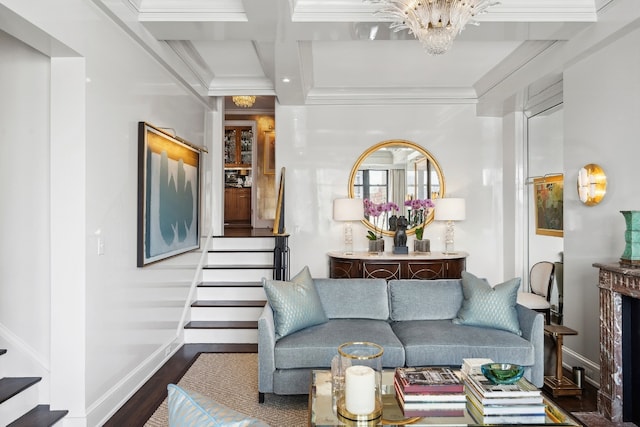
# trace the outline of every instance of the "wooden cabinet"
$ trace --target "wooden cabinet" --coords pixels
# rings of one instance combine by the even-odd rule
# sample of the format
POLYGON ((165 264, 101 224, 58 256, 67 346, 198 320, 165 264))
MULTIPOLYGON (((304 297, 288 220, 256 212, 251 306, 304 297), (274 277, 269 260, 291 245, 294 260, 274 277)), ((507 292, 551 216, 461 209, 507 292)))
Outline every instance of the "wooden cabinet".
POLYGON ((251 188, 225 188, 225 193, 224 220, 226 223, 245 224, 250 224, 251 220, 251 188))
POLYGON ((253 130, 252 126, 225 126, 224 141, 224 157, 225 167, 239 167, 250 168, 252 164, 252 151, 254 140, 253 130))
POLYGON ((388 280, 395 279, 427 279, 460 278, 462 273, 466 268, 466 253, 446 254, 433 252, 427 255, 411 253, 407 255, 396 255, 392 254, 374 255, 364 252, 357 252, 351 255, 347 255, 339 252, 330 252, 329 257, 330 278, 383 278, 388 280))

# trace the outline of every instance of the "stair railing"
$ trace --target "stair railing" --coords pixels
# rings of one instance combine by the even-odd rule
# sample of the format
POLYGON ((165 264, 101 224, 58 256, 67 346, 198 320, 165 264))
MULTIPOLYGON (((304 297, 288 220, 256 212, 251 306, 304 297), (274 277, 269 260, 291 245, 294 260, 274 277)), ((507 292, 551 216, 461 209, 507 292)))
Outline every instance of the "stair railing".
POLYGON ((289 280, 289 254, 288 239, 289 235, 286 233, 285 222, 285 167, 281 168, 280 182, 273 231, 275 238, 273 279, 278 280, 289 280))

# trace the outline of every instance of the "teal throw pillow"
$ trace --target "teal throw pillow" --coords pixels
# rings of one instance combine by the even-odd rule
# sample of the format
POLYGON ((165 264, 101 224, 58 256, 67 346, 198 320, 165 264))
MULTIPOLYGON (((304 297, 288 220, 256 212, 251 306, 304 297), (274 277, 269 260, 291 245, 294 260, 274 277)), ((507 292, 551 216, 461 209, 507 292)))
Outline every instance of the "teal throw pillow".
POLYGON ((198 426, 221 427, 270 427, 266 423, 235 411, 196 392, 185 390, 174 384, 168 384, 168 409, 169 427, 194 427, 198 426))
POLYGON ((485 327, 504 330, 521 335, 516 307, 517 293, 520 285, 521 278, 515 278, 492 287, 486 279, 480 279, 467 272, 462 272, 462 287, 464 298, 462 305, 453 323, 474 326, 485 327))
POLYGON ((282 338, 294 332, 312 326, 324 323, 328 320, 322 306, 320 298, 307 266, 290 281, 280 281, 263 279, 263 286, 269 303, 273 311, 274 317, 276 339, 282 338))

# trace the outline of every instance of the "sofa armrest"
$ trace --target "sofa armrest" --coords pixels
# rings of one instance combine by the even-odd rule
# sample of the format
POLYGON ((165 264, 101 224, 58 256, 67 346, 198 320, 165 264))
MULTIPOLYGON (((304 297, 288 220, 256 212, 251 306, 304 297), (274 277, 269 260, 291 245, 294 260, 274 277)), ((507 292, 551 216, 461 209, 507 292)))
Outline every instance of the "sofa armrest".
POLYGON ((259 393, 273 393, 273 377, 275 370, 275 346, 276 342, 275 331, 275 326, 272 308, 267 302, 258 320, 258 389, 259 393))
POLYGON ((542 314, 518 304, 516 306, 520 328, 522 332, 522 337, 532 343, 534 350, 534 363, 531 367, 531 372, 529 380, 537 387, 542 387, 544 380, 544 322, 542 314))

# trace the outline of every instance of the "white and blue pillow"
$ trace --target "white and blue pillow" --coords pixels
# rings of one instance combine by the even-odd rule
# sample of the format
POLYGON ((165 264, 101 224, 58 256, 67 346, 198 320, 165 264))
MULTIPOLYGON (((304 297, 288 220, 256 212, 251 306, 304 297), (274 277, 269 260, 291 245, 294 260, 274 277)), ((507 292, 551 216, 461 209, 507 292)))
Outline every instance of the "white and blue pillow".
POLYGON ((484 327, 505 330, 521 336, 521 331, 516 308, 517 300, 517 293, 520 286, 521 278, 515 278, 492 287, 487 280, 478 278, 472 274, 465 271, 462 274, 462 287, 464 298, 460 309, 453 323, 474 326, 484 327))
POLYGON ((306 265, 302 271, 289 281, 280 281, 263 279, 263 285, 269 304, 273 310, 276 340, 282 338, 294 332, 312 326, 324 323, 328 321, 318 293, 308 268, 306 265))
POLYGON ((266 423, 235 411, 196 392, 185 390, 174 384, 168 384, 168 409, 169 427, 198 427, 202 426, 211 427, 270 427, 266 423))

